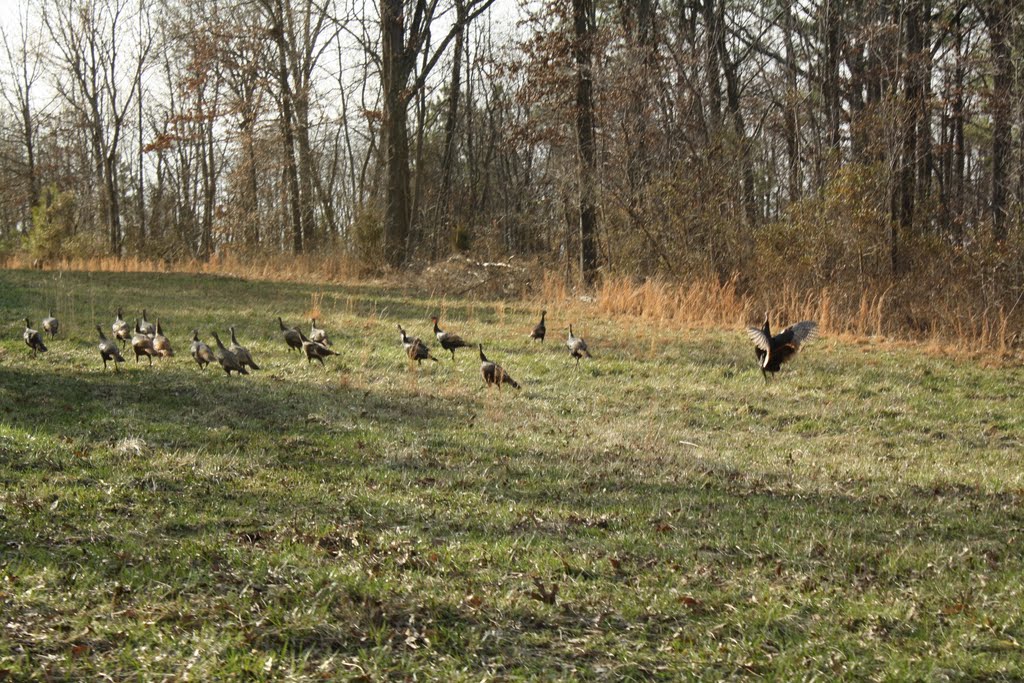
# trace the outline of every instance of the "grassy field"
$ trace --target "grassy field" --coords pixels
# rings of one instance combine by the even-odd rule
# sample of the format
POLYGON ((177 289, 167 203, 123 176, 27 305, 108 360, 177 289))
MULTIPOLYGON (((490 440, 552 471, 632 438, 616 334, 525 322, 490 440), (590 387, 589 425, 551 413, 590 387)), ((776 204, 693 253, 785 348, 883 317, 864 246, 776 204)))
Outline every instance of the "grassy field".
POLYGON ((269 284, 208 276, 77 274, 0 271, 0 679, 490 680, 539 679, 675 680, 687 678, 1018 680, 1024 677, 1024 405, 1019 368, 989 368, 888 346, 817 340, 766 388, 745 335, 739 330, 688 331, 631 321, 606 322, 584 304, 548 302, 550 339, 543 346, 526 340, 538 311, 516 304, 430 300, 374 288, 269 284), (161 320, 179 355, 172 359, 103 372, 92 325, 108 328, 120 304, 130 319, 143 307, 161 320), (396 321, 425 339, 435 311, 449 329, 477 341, 525 387, 520 392, 484 390, 474 352, 411 370, 398 342, 396 321), (247 378, 199 370, 188 356, 188 330, 224 331, 232 323, 264 369, 247 378), (287 352, 274 317, 298 325, 316 303, 341 355, 323 369, 287 352), (37 324, 51 306, 66 330, 39 359, 32 359, 20 336, 26 314, 37 324), (588 340, 596 358, 576 371, 561 342, 568 321, 588 340))

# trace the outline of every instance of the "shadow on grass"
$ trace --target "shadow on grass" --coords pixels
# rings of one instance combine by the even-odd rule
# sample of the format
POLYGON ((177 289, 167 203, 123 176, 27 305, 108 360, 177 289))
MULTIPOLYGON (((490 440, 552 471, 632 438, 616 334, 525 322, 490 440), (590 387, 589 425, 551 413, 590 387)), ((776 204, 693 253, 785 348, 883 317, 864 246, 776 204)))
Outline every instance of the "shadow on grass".
POLYGON ((420 430, 436 426, 439 421, 457 420, 473 404, 457 396, 443 400, 392 400, 373 389, 353 389, 345 384, 344 378, 309 371, 305 376, 282 379, 260 370, 248 377, 227 376, 214 365, 203 371, 196 369, 191 359, 178 357, 171 361, 156 361, 150 368, 144 359, 138 366, 131 360, 121 372, 95 370, 84 372, 28 362, 19 367, 0 365, 0 406, 6 424, 59 437, 91 436, 103 438, 102 428, 125 421, 156 435, 168 429, 209 429, 238 428, 254 435, 273 437, 292 432, 316 433, 337 420, 349 420, 353 415, 376 420, 402 422, 402 426, 420 430))
POLYGON ((305 328, 315 294, 320 298, 321 318, 338 309, 354 316, 379 318, 389 323, 400 322, 425 334, 429 333, 429 316, 438 312, 442 301, 448 317, 465 319, 471 311, 478 320, 491 321, 497 317, 492 305, 461 297, 424 299, 422 290, 372 284, 327 285, 260 281, 226 276, 195 274, 158 274, 161 287, 151 287, 147 275, 138 273, 41 272, 24 270, 0 270, 0 320, 9 321, 8 328, 20 330, 20 320, 27 315, 34 320, 52 307, 65 324, 63 334, 92 339, 93 324, 109 325, 118 306, 122 306, 129 321, 146 307, 152 319, 170 310, 176 314, 175 329, 185 332, 192 327, 218 321, 226 324, 248 321, 251 335, 261 338, 275 338, 278 330, 275 317, 282 316, 287 324, 305 328))

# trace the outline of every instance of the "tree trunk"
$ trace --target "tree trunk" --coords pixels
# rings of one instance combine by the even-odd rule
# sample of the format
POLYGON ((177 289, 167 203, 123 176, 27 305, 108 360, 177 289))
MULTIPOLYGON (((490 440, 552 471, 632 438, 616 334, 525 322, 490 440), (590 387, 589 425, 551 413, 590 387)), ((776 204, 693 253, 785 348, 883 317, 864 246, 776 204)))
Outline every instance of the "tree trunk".
POLYGON ((596 184, 596 151, 592 72, 592 61, 596 29, 593 0, 573 0, 574 40, 573 48, 576 67, 575 117, 579 160, 579 205, 580 267, 584 285, 591 286, 595 280, 597 265, 596 234, 597 229, 596 184))
POLYGON ((34 125, 29 103, 27 99, 22 104, 22 126, 28 166, 28 184, 29 210, 39 202, 39 184, 36 166, 34 138, 34 125))
POLYGON ((783 127, 788 165, 788 197, 790 202, 796 201, 801 195, 800 129, 799 124, 799 94, 797 78, 797 59, 793 41, 794 25, 792 11, 788 3, 784 2, 782 11, 784 12, 784 37, 787 91, 784 95, 783 110, 784 123, 783 127))
POLYGON ((406 260, 410 225, 410 177, 407 102, 400 94, 392 89, 385 94, 386 126, 382 132, 382 146, 386 173, 385 186, 384 237, 385 257, 389 264, 397 267, 406 260))
MULTIPOLYGON (((213 134, 214 123, 211 119, 200 123, 202 135, 199 145, 202 194, 202 213, 200 227, 200 256, 205 260, 209 260, 214 253, 212 229, 215 209, 216 191, 216 161, 215 154, 216 150, 213 134)), ((206 109, 200 99, 200 107, 202 111, 206 109)))
POLYGON ((295 129, 298 152, 299 183, 301 207, 301 221, 303 228, 303 248, 308 251, 314 249, 317 242, 315 212, 315 208, 317 199, 314 188, 317 170, 309 136, 308 91, 304 86, 295 99, 295 129))
POLYGON ((1013 70, 1011 39, 1012 34, 1010 0, 991 0, 984 16, 989 34, 994 72, 990 103, 992 118, 992 185, 991 198, 992 236, 997 241, 1004 241, 1007 235, 1009 173, 1008 171, 1012 142, 1013 70))
MULTIPOLYGON (((827 142, 831 152, 838 153, 841 141, 840 132, 841 107, 840 102, 840 55, 841 51, 840 38, 839 11, 834 2, 827 2, 823 4, 825 44, 824 49, 824 69, 822 91, 826 113, 827 127, 827 142)), ((840 159, 828 159, 829 163, 835 165, 840 159)))
MULTIPOLYGON (((411 257, 423 241, 424 222, 422 218, 422 203, 425 183, 426 167, 424 160, 424 146, 426 134, 427 98, 425 88, 419 88, 416 97, 416 112, 415 149, 413 161, 415 172, 412 185, 413 189, 411 194, 409 244, 407 257, 411 257)), ((426 54, 424 54, 424 68, 426 68, 426 54)), ((430 42, 428 37, 426 43, 430 42)))
POLYGON ((846 43, 846 62, 850 75, 849 79, 848 98, 850 113, 850 138, 851 156, 854 161, 860 163, 866 162, 868 157, 867 153, 869 136, 865 126, 861 121, 865 108, 865 89, 868 83, 869 77, 866 73, 867 57, 866 47, 860 42, 855 43, 851 42, 846 43))
MULTIPOLYGON (((449 91, 448 109, 446 114, 444 146, 441 164, 441 181, 438 202, 439 226, 435 226, 432 253, 433 258, 438 256, 438 246, 436 237, 440 227, 444 227, 443 233, 454 239, 455 235, 451 235, 451 192, 458 117, 458 111, 461 88, 461 72, 466 29, 462 28, 456 36, 453 49, 453 59, 449 91)), ((462 24, 465 20, 466 7, 464 0, 456 0, 457 21, 462 24)))
MULTIPOLYGON (((922 94, 921 73, 922 44, 921 25, 921 0, 910 0, 905 19, 904 85, 902 149, 897 190, 899 196, 898 207, 898 223, 903 235, 910 235, 914 224, 915 204, 915 183, 917 168, 918 142, 918 122, 921 105, 920 100, 922 94)), ((903 266, 896 261, 897 271, 903 266)))
POLYGON ((963 201, 965 169, 966 160, 964 123, 965 113, 964 85, 966 70, 963 49, 963 33, 962 20, 963 8, 961 4, 956 14, 954 28, 954 37, 956 54, 954 72, 954 91, 952 107, 952 149, 951 176, 949 191, 951 198, 951 210, 955 236, 963 243, 963 201))
MULTIPOLYGON (((138 249, 144 249, 146 242, 145 180, 144 167, 144 137, 143 114, 143 57, 140 53, 135 86, 137 93, 138 156, 138 176, 137 180, 138 206, 138 249)), ((140 9, 138 17, 139 23, 139 36, 142 37, 142 23, 143 15, 140 1, 140 9)))
POLYGON ((624 32, 626 36, 629 62, 627 74, 629 78, 625 138, 627 161, 626 173, 628 186, 627 203, 632 232, 645 236, 649 246, 643 260, 645 270, 650 269, 658 249, 654 243, 644 219, 643 198, 650 175, 650 162, 647 145, 647 129, 648 117, 646 106, 651 94, 652 73, 655 67, 654 12, 653 0, 637 0, 622 4, 621 13, 624 32))
POLYGON ((106 204, 109 235, 113 254, 120 260, 123 253, 123 244, 120 217, 119 192, 116 171, 116 154, 111 152, 104 156, 104 183, 106 198, 106 204))
POLYGON ((276 6, 272 18, 273 23, 272 32, 278 49, 277 62, 281 107, 282 150, 284 165, 284 173, 290 200, 290 210, 292 226, 292 238, 293 252, 298 255, 304 251, 303 237, 304 233, 301 210, 301 198, 295 154, 295 145, 293 100, 287 63, 288 48, 286 44, 284 29, 284 10, 282 0, 276 0, 276 6))
POLYGON ((918 100, 917 116, 918 128, 917 138, 918 148, 916 176, 916 182, 917 205, 926 206, 932 190, 932 171, 934 164, 933 153, 931 101, 932 97, 932 60, 931 55, 932 23, 930 19, 932 8, 932 0, 923 0, 923 10, 924 23, 918 67, 918 73, 921 90, 918 100))
MULTIPOLYGON (((748 226, 756 226, 760 221, 760 214, 755 195, 755 183, 749 142, 746 131, 744 119, 740 104, 740 95, 738 77, 738 66, 730 57, 727 50, 724 30, 720 34, 718 48, 724 76, 726 81, 727 107, 733 122, 733 130, 738 147, 740 167, 742 179, 742 201, 748 226)), ((719 22, 724 27, 724 5, 719 5, 719 22)))
MULTIPOLYGON (((704 0, 702 7, 704 12, 706 38, 705 55, 705 76, 708 88, 708 107, 711 130, 716 134, 721 123, 721 107, 720 56, 719 46, 720 38, 724 41, 724 27, 719 20, 720 12, 716 7, 715 0, 704 0)), ((719 0, 720 4, 726 0, 719 0)))
POLYGON ((259 226, 261 219, 259 208, 259 187, 253 125, 252 120, 246 120, 243 124, 242 142, 245 156, 245 181, 243 187, 245 202, 246 225, 244 229, 244 240, 247 247, 254 250, 260 243, 260 237, 259 226))
POLYGON ((382 72, 384 107, 384 119, 382 127, 382 147, 385 173, 384 234, 384 255, 389 265, 396 267, 404 263, 407 255, 410 226, 410 183, 408 121, 408 100, 405 91, 410 71, 404 44, 403 6, 401 0, 380 0, 380 9, 382 33, 382 72))

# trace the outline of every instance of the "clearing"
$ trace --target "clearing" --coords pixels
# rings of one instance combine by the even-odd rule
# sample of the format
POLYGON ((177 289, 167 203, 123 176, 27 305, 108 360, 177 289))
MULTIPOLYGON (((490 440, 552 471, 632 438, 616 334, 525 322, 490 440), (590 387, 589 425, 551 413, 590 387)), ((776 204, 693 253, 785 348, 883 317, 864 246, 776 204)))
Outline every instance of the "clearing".
POLYGON ((687 331, 645 322, 603 319, 591 305, 547 301, 549 339, 542 346, 526 339, 541 306, 422 298, 370 286, 303 286, 204 276, 0 271, 0 679, 283 679, 662 679, 731 677, 960 680, 1024 677, 1024 538, 1021 369, 986 367, 881 345, 816 340, 766 388, 743 331, 687 331), (93 324, 109 329, 117 306, 161 320, 178 356, 103 373, 93 324), (189 330, 225 332, 230 323, 264 369, 247 378, 199 370, 188 355, 189 330), (483 390, 476 351, 460 349, 453 364, 434 344, 428 316, 439 311, 444 328, 478 342, 524 386, 522 392, 483 390), (341 355, 322 368, 286 351, 275 316, 306 331, 314 305, 341 355), (22 317, 37 325, 50 306, 63 326, 49 353, 33 360, 21 339, 22 317), (441 361, 409 369, 394 323, 430 341, 441 361), (569 321, 596 356, 576 371, 562 343, 569 321))

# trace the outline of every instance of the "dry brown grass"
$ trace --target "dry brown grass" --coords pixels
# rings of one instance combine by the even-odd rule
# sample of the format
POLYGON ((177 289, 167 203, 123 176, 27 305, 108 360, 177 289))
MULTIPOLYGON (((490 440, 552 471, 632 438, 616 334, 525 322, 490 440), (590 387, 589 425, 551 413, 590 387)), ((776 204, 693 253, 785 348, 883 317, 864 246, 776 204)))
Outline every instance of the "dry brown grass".
POLYGON ((7 258, 3 265, 8 268, 34 268, 53 271, 111 272, 128 273, 182 273, 211 274, 267 281, 350 283, 367 279, 367 270, 346 255, 279 255, 254 258, 243 258, 231 255, 215 255, 208 260, 194 259, 171 262, 138 258, 97 257, 36 261, 24 255, 16 254, 7 258))
POLYGON ((1016 330, 1022 322, 1001 306, 989 306, 977 311, 967 302, 953 298, 914 296, 905 291, 900 298, 892 285, 874 291, 867 289, 855 297, 838 295, 828 286, 815 291, 803 291, 789 284, 774 292, 769 305, 756 292, 746 293, 739 291, 736 277, 724 282, 710 278, 679 284, 649 279, 641 282, 628 277, 605 277, 596 292, 596 307, 606 316, 631 317, 683 328, 738 328, 759 324, 767 307, 774 323, 779 326, 806 319, 817 321, 822 333, 849 341, 869 339, 896 343, 907 342, 921 345, 928 351, 952 355, 993 356, 1004 359, 1014 357, 1020 340, 1016 330))
POLYGON ((306 317, 312 319, 318 319, 322 317, 322 310, 321 305, 323 301, 324 293, 320 290, 316 290, 310 294, 311 301, 309 309, 306 312, 306 317))

